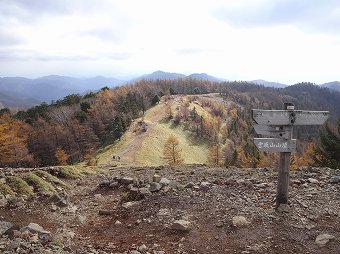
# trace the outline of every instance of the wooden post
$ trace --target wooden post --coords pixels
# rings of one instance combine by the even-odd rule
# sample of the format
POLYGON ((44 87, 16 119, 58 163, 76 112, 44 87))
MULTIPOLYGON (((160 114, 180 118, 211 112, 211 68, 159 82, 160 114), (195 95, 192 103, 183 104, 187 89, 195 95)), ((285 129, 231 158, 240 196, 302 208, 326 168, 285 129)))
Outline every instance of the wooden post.
POLYGON ((298 125, 321 125, 326 121, 329 116, 329 111, 314 111, 294 110, 294 103, 284 103, 284 110, 272 110, 252 109, 252 117, 255 122, 254 129, 256 133, 268 137, 262 138, 254 138, 254 144, 260 151, 271 152, 280 152, 280 155, 278 167, 278 180, 276 200, 276 209, 282 204, 288 204, 288 198, 289 176, 289 171, 291 156, 291 152, 296 149, 296 139, 293 139, 293 126, 298 125))
POLYGON ((289 168, 290 164, 291 154, 290 152, 282 152, 281 151, 279 160, 278 181, 277 189, 276 202, 276 207, 277 209, 280 205, 281 204, 287 204, 288 202, 288 196, 289 176, 289 168))
MULTIPOLYGON (((278 182, 277 187, 276 204, 276 208, 277 208, 282 204, 287 204, 288 202, 288 196, 289 180, 290 168, 291 152, 280 152, 278 168, 278 182)), ((294 105, 291 103, 284 103, 284 110, 294 110, 294 105)), ((293 127, 289 126, 289 138, 291 141, 292 137, 293 127)))

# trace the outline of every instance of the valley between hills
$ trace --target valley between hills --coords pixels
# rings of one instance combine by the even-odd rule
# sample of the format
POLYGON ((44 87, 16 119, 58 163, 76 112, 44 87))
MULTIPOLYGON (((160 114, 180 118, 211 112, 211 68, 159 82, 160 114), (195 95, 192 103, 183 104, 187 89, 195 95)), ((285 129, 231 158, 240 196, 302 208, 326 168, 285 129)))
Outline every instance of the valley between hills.
MULTIPOLYGON (((299 140, 298 150, 292 157, 289 190, 289 203, 276 209, 277 154, 260 152, 253 145, 254 134, 250 112, 251 108, 279 108, 287 100, 291 101, 299 108, 316 110, 327 109, 331 114, 329 125, 323 127, 330 136, 335 129, 337 119, 340 115, 338 100, 340 94, 308 84, 302 84, 282 89, 267 88, 244 82, 227 83, 223 84, 199 80, 176 80, 139 81, 132 85, 112 89, 104 88, 96 93, 90 93, 83 96, 73 94, 51 104, 43 104, 20 112, 3 111, 0 120, 1 142, 0 167, 0 252, 5 253, 99 253, 133 254, 196 253, 340 253, 340 206, 338 195, 340 188, 340 174, 337 155, 319 163, 335 163, 330 166, 325 165, 313 166, 314 151, 310 149, 310 141, 316 147, 326 145, 318 139, 319 129, 296 129, 295 134, 299 140), (169 160, 169 141, 176 158, 169 160)), ((331 157, 336 146, 327 146, 331 157)), ((334 134, 331 142, 336 142, 339 134, 334 134)))
POLYGON ((97 164, 92 166, 82 162, 74 165, 33 168, 4 168, 0 170, 3 195, 0 200, 0 250, 4 253, 118 253, 124 254, 205 253, 331 253, 340 253, 340 203, 338 196, 340 189, 340 169, 309 167, 299 167, 292 172, 290 183, 289 205, 276 210, 275 203, 277 172, 274 167, 267 166, 259 168, 210 165, 209 160, 211 146, 187 125, 175 123, 176 119, 168 117, 183 114, 180 123, 187 113, 193 112, 212 120, 211 105, 220 104, 226 111, 220 129, 235 118, 235 107, 243 107, 230 100, 224 99, 217 93, 210 94, 162 97, 156 105, 147 110, 143 116, 135 119, 125 133, 117 140, 99 150, 95 158, 97 164), (162 150, 169 135, 177 136, 185 164, 169 166, 164 161, 162 150))

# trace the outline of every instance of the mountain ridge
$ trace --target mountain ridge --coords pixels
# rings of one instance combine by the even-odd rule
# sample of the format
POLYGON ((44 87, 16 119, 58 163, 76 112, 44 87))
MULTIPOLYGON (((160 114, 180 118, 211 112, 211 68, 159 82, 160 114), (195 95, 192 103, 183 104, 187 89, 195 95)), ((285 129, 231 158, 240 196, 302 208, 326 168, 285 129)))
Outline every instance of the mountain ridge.
MULTIPOLYGON (((58 75, 49 75, 36 78, 14 77, 0 77, 0 93, 1 91, 0 101, 1 107, 30 107, 43 102, 49 103, 56 100, 61 99, 66 96, 74 93, 83 94, 90 91, 96 91, 105 86, 112 87, 120 85, 130 84, 142 80, 174 80, 188 78, 203 80, 207 80, 213 82, 224 82, 228 80, 215 77, 206 73, 194 73, 187 75, 180 73, 158 70, 149 74, 145 74, 133 79, 125 80, 101 76, 99 75, 94 77, 82 78, 58 75)), ((256 80, 248 81, 249 83, 262 85, 266 87, 283 88, 290 87, 287 85, 282 83, 263 80, 264 79, 258 79, 256 80)), ((319 86, 340 92, 340 81, 334 81, 321 84, 319 86)))
POLYGON ((98 76, 89 78, 79 78, 56 75, 50 75, 32 79, 21 77, 0 77, 0 91, 2 95, 1 99, 6 101, 5 106, 10 107, 17 106, 16 101, 24 99, 28 102, 21 105, 25 107, 29 107, 42 102, 50 103, 51 101, 61 99, 68 95, 76 93, 82 94, 89 91, 95 91, 105 86, 113 87, 122 84, 124 81, 113 78, 107 78, 102 76, 98 76))
POLYGON ((248 82, 252 83, 262 85, 266 87, 283 88, 287 87, 288 85, 276 82, 268 81, 262 79, 259 79, 250 81, 248 82))
POLYGON ((325 87, 330 89, 335 90, 340 92, 340 82, 338 81, 331 81, 333 82, 328 82, 320 85, 321 87, 325 87))

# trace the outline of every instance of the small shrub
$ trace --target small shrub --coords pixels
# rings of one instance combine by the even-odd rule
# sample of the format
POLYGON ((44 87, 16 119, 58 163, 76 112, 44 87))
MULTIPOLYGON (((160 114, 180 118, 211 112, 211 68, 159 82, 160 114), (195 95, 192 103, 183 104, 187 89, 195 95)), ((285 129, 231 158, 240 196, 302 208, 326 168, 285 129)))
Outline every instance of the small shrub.
POLYGON ((97 165, 97 161, 95 157, 92 153, 89 153, 85 155, 84 159, 87 166, 95 166, 97 165))
POLYGON ((19 177, 11 176, 12 177, 7 177, 6 181, 7 183, 11 188, 14 191, 18 194, 21 195, 31 195, 33 194, 33 190, 31 186, 29 186, 27 182, 20 178, 19 177))
POLYGON ((25 173, 24 179, 31 185, 36 189, 39 190, 43 190, 49 192, 56 192, 55 188, 52 185, 52 184, 46 181, 37 175, 31 172, 26 174, 25 173))
POLYGON ((14 196, 16 194, 7 184, 1 183, 0 184, 0 193, 3 195, 9 195, 14 196))

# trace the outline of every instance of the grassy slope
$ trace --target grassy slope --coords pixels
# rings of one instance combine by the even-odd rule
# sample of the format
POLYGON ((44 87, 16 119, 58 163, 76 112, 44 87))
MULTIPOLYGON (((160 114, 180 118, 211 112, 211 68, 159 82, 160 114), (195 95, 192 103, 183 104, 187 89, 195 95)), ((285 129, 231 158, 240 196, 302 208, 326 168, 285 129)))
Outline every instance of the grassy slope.
MULTIPOLYGON (((162 101, 157 105, 147 111, 144 117, 144 120, 148 125, 147 131, 143 133, 133 132, 136 129, 137 122, 141 120, 140 118, 135 121, 117 144, 107 147, 100 152, 98 156, 98 160, 99 164, 114 164, 118 162, 112 159, 113 155, 118 155, 122 158, 119 163, 127 165, 135 165, 156 166, 166 164, 162 158, 164 145, 167 139, 170 135, 174 135, 178 138, 180 147, 182 150, 182 154, 184 159, 184 163, 206 163, 208 152, 208 146, 193 137, 189 132, 184 130, 182 125, 174 126, 172 123, 165 120, 167 116, 166 111, 166 104, 170 103, 172 110, 175 114, 177 106, 183 103, 178 95, 167 102, 166 102, 162 101)), ((196 109, 205 110, 196 105, 195 105, 196 109)))

